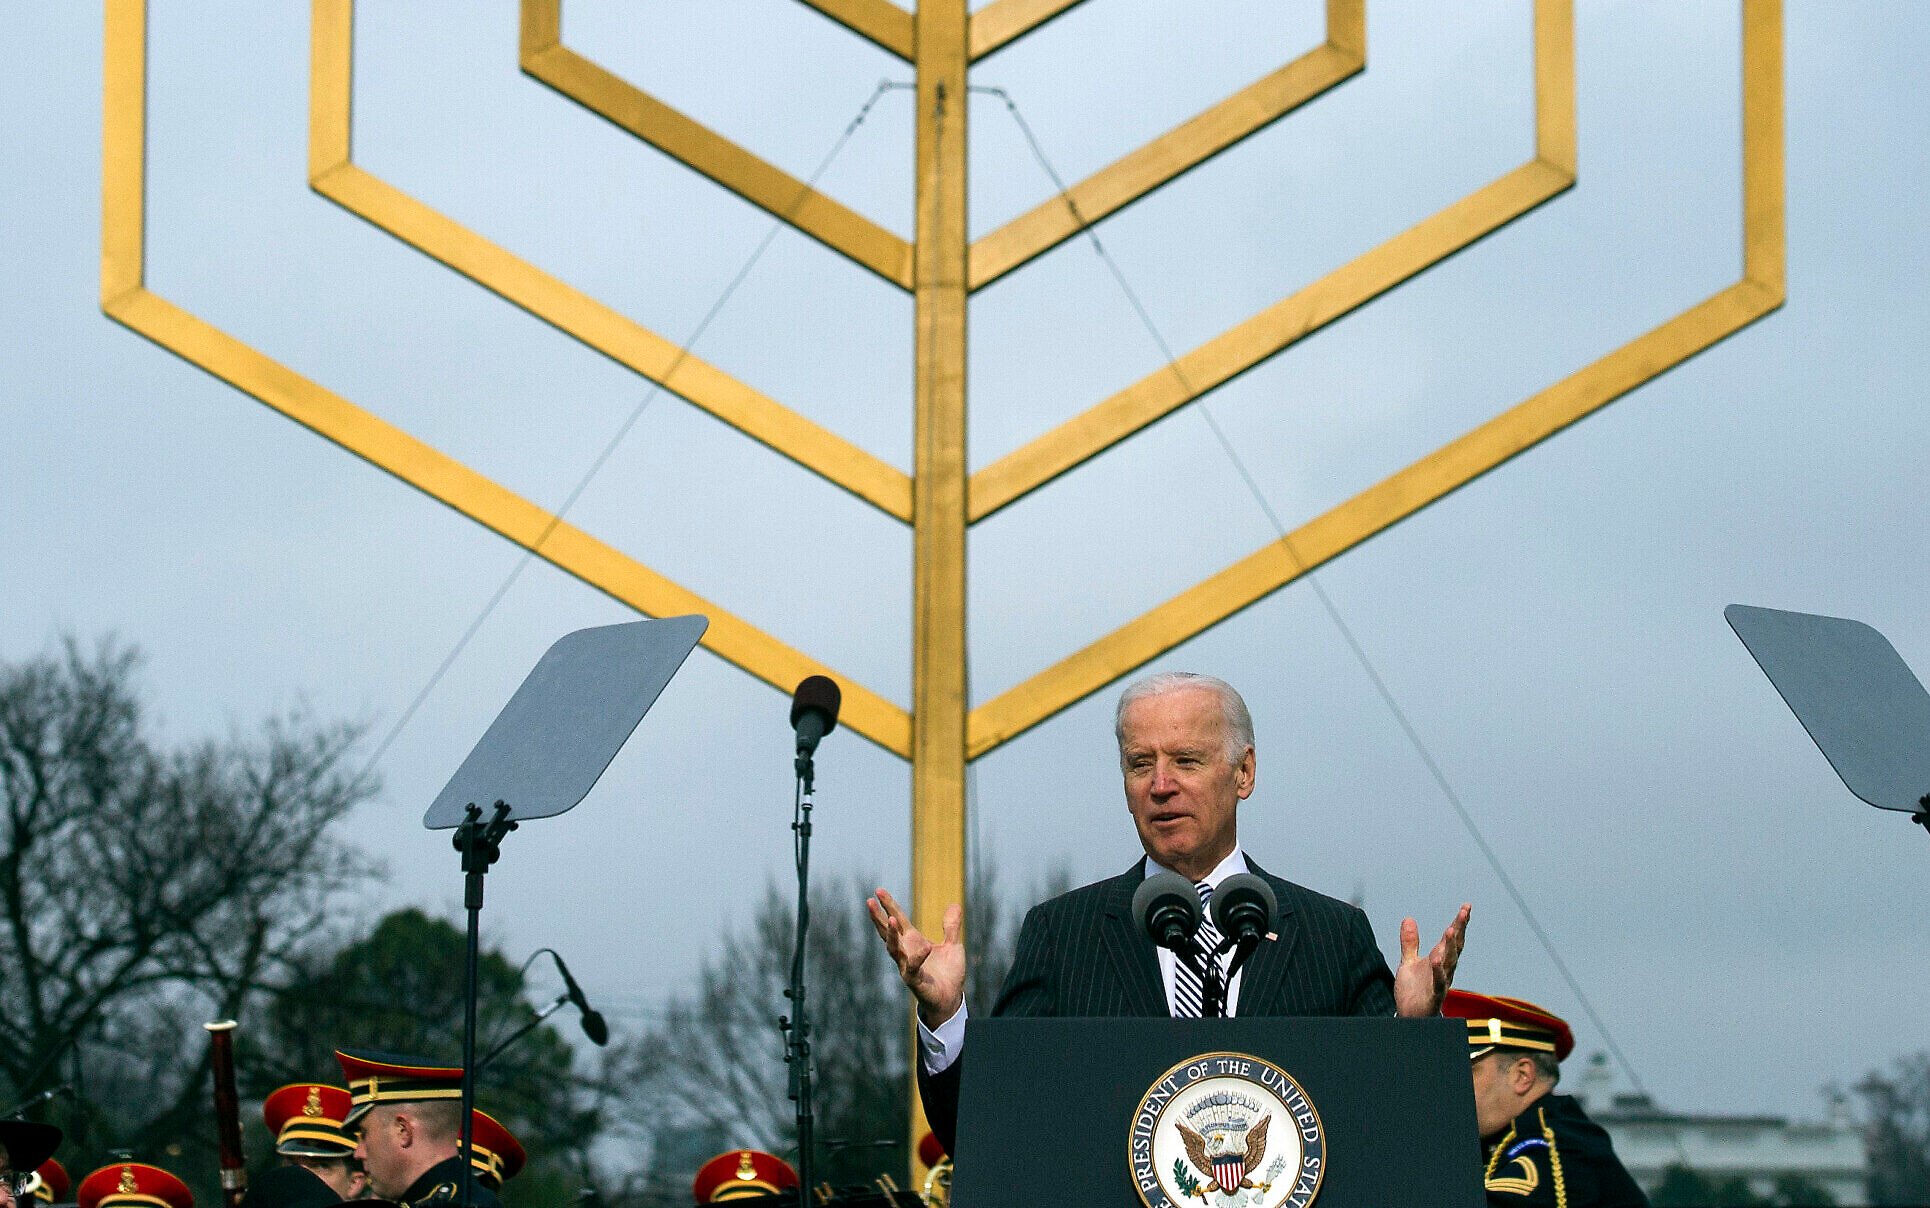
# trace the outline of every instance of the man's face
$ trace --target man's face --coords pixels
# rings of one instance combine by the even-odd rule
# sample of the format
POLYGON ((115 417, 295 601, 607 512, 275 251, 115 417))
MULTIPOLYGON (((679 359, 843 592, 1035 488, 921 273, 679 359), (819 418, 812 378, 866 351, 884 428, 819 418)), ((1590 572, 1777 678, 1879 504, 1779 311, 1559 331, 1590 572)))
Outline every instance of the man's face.
POLYGON ((368 1179, 358 1164, 352 1158, 338 1161, 318 1161, 308 1164, 308 1169, 332 1189, 344 1201, 361 1198, 368 1185, 368 1179))
POLYGON ((11 1165, 11 1158, 5 1145, 0 1144, 0 1205, 11 1205, 15 1202, 14 1183, 17 1176, 11 1165))
POLYGON ((408 1157, 407 1124, 393 1108, 378 1106, 370 1110, 360 1121, 359 1141, 353 1156, 364 1164, 369 1187, 378 1197, 398 1200, 414 1181, 408 1157))
POLYGON ((1526 1090, 1532 1090, 1536 1082, 1532 1062, 1519 1052, 1502 1049, 1489 1052, 1471 1062, 1478 1128, 1482 1139, 1490 1138, 1502 1132, 1527 1104, 1526 1090))
POLYGON ((1235 846, 1237 804, 1251 793, 1255 777, 1255 757, 1249 747, 1235 763, 1227 759, 1225 722, 1218 695, 1208 688, 1185 688, 1134 701, 1123 717, 1122 756, 1126 799, 1144 849, 1157 863, 1196 880, 1210 872, 1235 846))

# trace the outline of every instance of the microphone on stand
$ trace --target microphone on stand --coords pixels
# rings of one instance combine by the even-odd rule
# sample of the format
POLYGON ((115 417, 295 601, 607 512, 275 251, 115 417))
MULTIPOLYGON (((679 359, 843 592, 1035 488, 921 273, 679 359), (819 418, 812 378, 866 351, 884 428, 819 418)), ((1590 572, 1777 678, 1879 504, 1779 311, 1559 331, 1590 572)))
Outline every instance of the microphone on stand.
POLYGON ((813 675, 800 682, 794 693, 790 715, 790 724, 796 732, 797 751, 801 757, 809 757, 815 750, 823 736, 835 729, 841 702, 841 691, 836 682, 825 676, 813 675))
POLYGON ((1233 978, 1258 948, 1262 940, 1272 938, 1277 926, 1278 904, 1274 890, 1263 878, 1251 873, 1238 873, 1223 880, 1213 895, 1211 909, 1215 925, 1233 944, 1233 952, 1225 971, 1225 985, 1230 986, 1233 978))
POLYGON ((1161 872, 1144 880, 1134 893, 1132 903, 1133 916, 1156 945, 1187 955, 1192 951, 1195 937, 1202 915, 1198 894, 1192 882, 1176 873, 1161 872))
POLYGON ((1275 930, 1274 921, 1277 914, 1277 899, 1272 887, 1261 878, 1251 873, 1238 873, 1226 878, 1214 892, 1211 909, 1215 925, 1222 935, 1232 939, 1239 945, 1252 945, 1275 930))
POLYGON ((586 1036, 599 1048, 607 1045, 609 1033, 606 1021, 601 1014, 590 1007, 581 989, 572 976, 559 954, 550 949, 550 954, 565 984, 567 999, 580 1011, 581 1025, 586 1036))
POLYGON ((794 1101, 798 1158, 797 1204, 806 1205, 815 1180, 815 1075, 811 1044, 812 1025, 807 1002, 806 961, 810 917, 808 880, 814 781, 814 752, 822 738, 836 727, 842 692, 831 678, 814 674, 799 682, 793 696, 789 721, 796 734, 795 770, 797 778, 793 823, 795 864, 797 875, 797 901, 789 988, 785 992, 792 1005, 792 1013, 778 1019, 789 1076, 789 1097, 794 1101))

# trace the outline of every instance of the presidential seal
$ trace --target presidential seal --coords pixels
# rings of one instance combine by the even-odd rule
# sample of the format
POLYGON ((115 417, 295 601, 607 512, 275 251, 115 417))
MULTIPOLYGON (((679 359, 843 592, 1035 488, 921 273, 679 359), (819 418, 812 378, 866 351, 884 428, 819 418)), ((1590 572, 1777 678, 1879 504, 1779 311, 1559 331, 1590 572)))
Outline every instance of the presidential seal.
POLYGON ((1325 1172, 1325 1138, 1318 1112, 1299 1084, 1281 1068, 1247 1054, 1220 1052, 1200 1055, 1173 1067, 1151 1086, 1132 1117, 1127 1154, 1134 1183, 1146 1208, 1305 1208, 1316 1198, 1325 1172))

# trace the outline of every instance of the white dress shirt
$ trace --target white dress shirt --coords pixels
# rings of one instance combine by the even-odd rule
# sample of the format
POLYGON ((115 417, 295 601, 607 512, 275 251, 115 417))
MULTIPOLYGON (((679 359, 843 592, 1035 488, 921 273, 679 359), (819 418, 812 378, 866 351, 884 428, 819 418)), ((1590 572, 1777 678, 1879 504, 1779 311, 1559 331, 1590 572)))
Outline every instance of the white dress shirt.
MULTIPOLYGON (((938 1074, 954 1063, 962 1052, 968 1009, 962 999, 959 1009, 935 1029, 927 1028, 921 1020, 918 1025, 920 1060, 927 1074, 938 1074)), ((1169 1015, 1175 1012, 1175 973, 1178 957, 1172 950, 1161 947, 1156 952, 1169 1015)), ((1232 852, 1202 880, 1216 890, 1228 876, 1248 871, 1242 849, 1236 844, 1232 852)), ((1243 971, 1235 973, 1226 989, 1226 1016, 1236 1016, 1243 971)), ((1155 863, 1150 856, 1142 860, 1143 875, 1149 877, 1158 872, 1170 871, 1155 863)))

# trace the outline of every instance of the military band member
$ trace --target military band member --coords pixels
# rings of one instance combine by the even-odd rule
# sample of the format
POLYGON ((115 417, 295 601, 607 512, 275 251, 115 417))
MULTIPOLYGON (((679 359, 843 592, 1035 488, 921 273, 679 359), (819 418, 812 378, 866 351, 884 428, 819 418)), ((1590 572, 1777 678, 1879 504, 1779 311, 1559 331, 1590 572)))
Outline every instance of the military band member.
MULTIPOLYGON (((345 1124, 359 1136, 354 1156, 364 1163, 372 1193, 410 1208, 457 1204, 464 1170, 459 1153, 461 1124, 461 1068, 438 1066, 418 1059, 377 1052, 340 1050, 336 1052, 351 1094, 351 1108, 345 1124)), ((500 1199, 487 1187, 472 1179, 472 1204, 479 1208, 500 1208, 500 1199)))
POLYGON ((693 1195, 697 1205, 732 1202, 752 1203, 793 1203, 799 1178, 795 1170, 780 1158, 766 1152, 749 1149, 739 1149, 720 1154, 706 1162, 698 1171, 693 1181, 693 1195))
POLYGON ((1478 1124, 1483 1146, 1485 1190, 1491 1208, 1555 1204, 1564 1208, 1648 1208, 1648 1200, 1614 1153, 1608 1133, 1587 1117, 1574 1097, 1552 1093, 1560 1075, 1559 1063, 1574 1049, 1573 1033, 1564 1020, 1526 1000, 1449 990, 1442 1015, 1466 1020, 1478 1124))
POLYGON ((0 1208, 11 1208, 17 1197, 28 1194, 39 1167, 49 1161, 62 1140, 61 1130, 55 1126, 37 1122, 0 1120, 0 1208))
POLYGON ((50 1157, 35 1169, 33 1177, 27 1181, 25 1189, 41 1206, 67 1202, 69 1194, 72 1189, 70 1177, 61 1163, 50 1157))
POLYGON ((367 1190, 367 1177, 353 1156, 357 1141, 345 1122, 352 1107, 350 1094, 343 1088, 322 1084, 293 1084, 276 1089, 263 1102, 263 1120, 276 1139, 275 1149, 282 1166, 256 1178, 248 1189, 248 1208, 316 1208, 358 1198, 367 1190))
POLYGON ((472 1151, 472 1166, 479 1181, 492 1192, 500 1192, 504 1184, 518 1174, 526 1163, 527 1155, 522 1145, 504 1125, 480 1109, 473 1110, 471 1147, 472 1151))
POLYGON ((131 1162, 110 1165, 96 1170, 82 1180, 76 1195, 78 1208, 193 1208, 193 1195, 185 1183, 172 1173, 152 1165, 131 1162))

